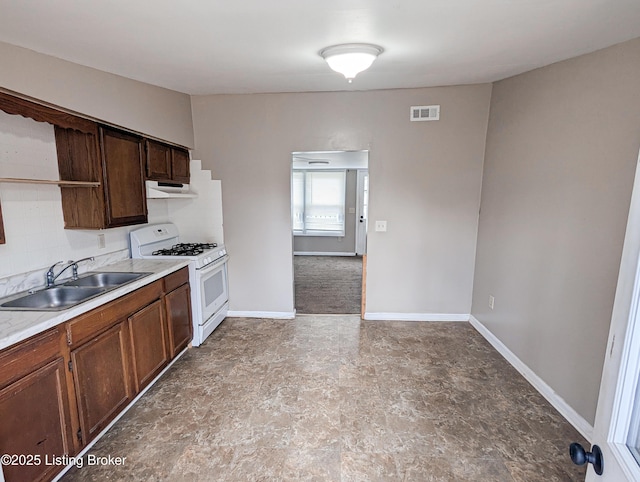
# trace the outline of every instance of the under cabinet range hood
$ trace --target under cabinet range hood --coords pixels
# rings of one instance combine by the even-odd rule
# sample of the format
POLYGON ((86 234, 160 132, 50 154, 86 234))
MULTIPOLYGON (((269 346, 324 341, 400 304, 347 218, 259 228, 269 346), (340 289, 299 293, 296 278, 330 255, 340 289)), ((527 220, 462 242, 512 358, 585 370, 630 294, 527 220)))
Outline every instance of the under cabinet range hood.
POLYGON ((193 198, 197 197, 196 193, 190 190, 190 184, 171 183, 146 180, 146 195, 147 199, 193 198))

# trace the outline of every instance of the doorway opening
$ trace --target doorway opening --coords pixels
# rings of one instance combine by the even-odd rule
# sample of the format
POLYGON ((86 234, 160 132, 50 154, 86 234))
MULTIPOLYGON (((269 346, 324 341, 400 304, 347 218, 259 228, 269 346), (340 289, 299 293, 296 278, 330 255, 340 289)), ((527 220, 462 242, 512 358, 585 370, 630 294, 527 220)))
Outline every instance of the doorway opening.
POLYGON ((291 176, 291 202, 294 279, 294 299, 296 312, 302 314, 364 314, 364 299, 369 192, 368 151, 308 151, 292 153, 291 176))

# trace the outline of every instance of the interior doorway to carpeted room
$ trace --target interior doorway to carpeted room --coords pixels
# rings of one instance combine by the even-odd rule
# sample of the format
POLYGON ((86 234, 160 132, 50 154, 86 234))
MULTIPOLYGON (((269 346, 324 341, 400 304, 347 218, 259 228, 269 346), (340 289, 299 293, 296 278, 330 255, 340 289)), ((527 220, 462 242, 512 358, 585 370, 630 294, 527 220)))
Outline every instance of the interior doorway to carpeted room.
POLYGON ((296 312, 302 314, 360 314, 362 298, 362 256, 327 256, 299 255, 294 257, 295 302, 296 312))
POLYGON ((366 263, 366 243, 368 220, 369 179, 368 168, 369 151, 307 151, 292 153, 291 182, 291 210, 292 216, 295 307, 297 314, 362 314, 364 293, 363 286, 363 270, 366 263))

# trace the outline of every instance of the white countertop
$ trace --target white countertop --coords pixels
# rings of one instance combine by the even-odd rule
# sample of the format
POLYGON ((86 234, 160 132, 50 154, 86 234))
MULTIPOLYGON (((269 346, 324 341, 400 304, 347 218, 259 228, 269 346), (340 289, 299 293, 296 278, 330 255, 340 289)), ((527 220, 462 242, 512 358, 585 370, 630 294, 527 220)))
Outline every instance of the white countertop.
POLYGON ((124 272, 150 272, 151 274, 68 309, 59 311, 0 311, 0 349, 5 348, 71 319, 155 281, 189 264, 187 260, 183 261, 128 259, 109 265, 100 267, 98 271, 124 272))

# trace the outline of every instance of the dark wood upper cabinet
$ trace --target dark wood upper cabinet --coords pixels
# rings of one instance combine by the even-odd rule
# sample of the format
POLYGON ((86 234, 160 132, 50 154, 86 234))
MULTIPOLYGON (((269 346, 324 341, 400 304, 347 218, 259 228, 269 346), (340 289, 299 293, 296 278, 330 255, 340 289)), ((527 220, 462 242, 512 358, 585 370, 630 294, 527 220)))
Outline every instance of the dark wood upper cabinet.
POLYGON ((188 151, 176 148, 171 148, 172 158, 172 179, 176 182, 185 184, 190 182, 190 160, 188 151))
POLYGON ((154 141, 146 139, 145 141, 146 159, 146 173, 147 179, 163 181, 171 179, 171 150, 170 146, 154 141))
POLYGON ((184 183, 189 183, 190 179, 189 154, 187 150, 179 148, 148 139, 145 140, 146 162, 146 175, 147 179, 163 182, 184 183))
POLYGON ((107 227, 112 227, 143 223, 147 223, 147 211, 143 169, 144 150, 143 138, 102 126, 100 126, 100 139, 107 222, 107 227))
POLYGON ((99 187, 85 187, 65 186, 61 187, 63 211, 65 223, 65 228, 98 229, 145 223, 147 222, 147 214, 143 167, 144 154, 143 149, 143 138, 127 133, 95 124, 94 132, 90 133, 56 126, 55 133, 60 180, 89 181, 102 183, 99 187))
MULTIPOLYGON (((145 179, 178 183, 190 183, 189 150, 150 139, 129 132, 106 126, 60 109, 0 92, 0 110, 54 125, 60 180, 100 183, 96 186, 61 185, 62 205, 66 229, 100 229, 146 223, 147 215, 145 179)), ((2 215, 0 210, 0 244, 5 243, 2 215)))
MULTIPOLYGON (((55 127, 55 134, 60 180, 103 182, 103 178, 98 139, 98 126, 94 125, 94 132, 88 133, 68 128, 55 127)), ((98 187, 73 187, 61 186, 62 205, 65 224, 65 228, 107 228, 105 212, 105 201, 103 185, 98 187)))

